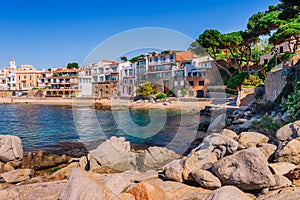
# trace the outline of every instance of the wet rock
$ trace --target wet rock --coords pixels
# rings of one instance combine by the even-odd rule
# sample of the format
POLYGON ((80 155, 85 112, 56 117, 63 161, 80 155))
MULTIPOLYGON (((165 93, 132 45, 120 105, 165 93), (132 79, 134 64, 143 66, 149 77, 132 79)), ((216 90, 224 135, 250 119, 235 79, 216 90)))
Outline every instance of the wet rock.
POLYGON ((71 174, 73 170, 74 169, 79 167, 79 163, 75 162, 72 163, 68 165, 68 166, 61 169, 55 172, 49 176, 48 181, 57 181, 67 179, 71 174))
POLYGON ((36 154, 29 152, 23 159, 22 166, 23 168, 38 169, 44 169, 53 167, 57 166, 61 164, 66 164, 68 163, 70 158, 68 156, 64 155, 61 156, 52 154, 47 155, 41 150, 39 150, 36 154))
POLYGON ((220 188, 211 193, 206 200, 238 200, 253 200, 249 197, 244 193, 236 187, 232 186, 224 186, 220 188))
POLYGON ((120 171, 135 170, 137 165, 136 160, 136 154, 130 151, 130 142, 126 141, 124 137, 118 138, 113 136, 108 140, 107 140, 98 146, 97 149, 91 151, 90 153, 101 165, 102 166, 106 166, 113 169, 120 171))
POLYGON ((280 141, 285 141, 297 138, 298 137, 300 137, 300 121, 295 121, 295 122, 288 124, 282 127, 278 130, 277 130, 276 134, 276 138, 280 141))
POLYGON ((183 181, 182 177, 183 165, 183 161, 181 160, 174 160, 163 167, 163 173, 166 179, 169 180, 178 182, 182 182, 183 181))
POLYGON ((250 148, 243 150, 237 152, 232 155, 225 157, 213 164, 213 171, 221 181, 225 185, 232 185, 238 187, 243 190, 254 190, 271 187, 275 185, 275 180, 271 172, 268 167, 268 163, 266 158, 262 152, 258 148, 250 147, 250 148))
POLYGON ((4 135, 0 135, 0 161, 1 161, 5 163, 9 161, 20 160, 22 160, 23 156, 23 152, 22 143, 20 138, 16 136, 4 135))
POLYGON ((220 180, 210 172, 209 171, 198 169, 200 170, 196 170, 191 173, 196 182, 199 183, 200 186, 207 189, 216 189, 221 187, 221 185, 222 185, 220 180))
POLYGON ((212 150, 208 149, 203 149, 205 150, 201 150, 194 152, 193 152, 183 159, 183 169, 182 174, 184 179, 194 181, 194 179, 191 175, 190 173, 195 170, 200 169, 209 169, 212 165, 214 163, 217 161, 217 158, 215 154, 210 151, 212 150))
POLYGON ((278 148, 278 149, 275 154, 275 159, 276 157, 277 162, 289 162, 297 165, 300 164, 300 138, 296 138, 298 139, 293 139, 290 141, 285 145, 280 145, 278 148))
POLYGON ((2 179, 5 183, 16 183, 29 179, 34 176, 35 173, 34 170, 30 169, 18 169, 16 170, 15 170, 7 172, 0 174, 0 183, 2 179))
POLYGON ((236 152, 236 151, 238 147, 238 142, 228 137, 215 133, 213 133, 204 138, 203 142, 195 149, 193 151, 208 149, 216 155, 218 159, 236 152))
POLYGON ((98 181, 94 175, 85 171, 80 168, 75 168, 72 172, 69 178, 65 187, 62 191, 59 197, 60 200, 71 199, 87 199, 91 200, 102 199, 112 200, 113 198, 112 194, 111 193, 103 184, 98 181))
POLYGON ((266 136, 262 134, 255 132, 243 132, 240 134, 239 143, 239 148, 242 149, 250 147, 257 147, 262 145, 263 144, 268 142, 269 140, 270 139, 266 136))

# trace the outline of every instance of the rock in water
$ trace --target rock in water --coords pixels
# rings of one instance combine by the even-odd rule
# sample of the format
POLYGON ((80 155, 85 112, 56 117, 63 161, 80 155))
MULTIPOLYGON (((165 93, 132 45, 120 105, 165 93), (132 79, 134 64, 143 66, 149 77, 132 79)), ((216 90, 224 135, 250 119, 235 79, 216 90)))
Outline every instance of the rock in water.
POLYGON ((220 179, 224 185, 232 185, 238 187, 243 190, 254 190, 271 187, 275 185, 275 181, 274 177, 268 167, 268 163, 266 158, 264 154, 257 148, 252 147, 245 150, 238 151, 232 155, 225 157, 213 164, 213 171, 220 179))
POLYGON ((0 161, 5 162, 18 160, 22 160, 23 156, 23 151, 21 139, 19 137, 7 135, 0 135, 0 161))
POLYGON ((240 190, 237 188, 233 186, 225 186, 216 190, 210 194, 206 200, 253 200, 245 194, 240 190))
POLYGON ((108 140, 107 140, 98 146, 97 149, 91 151, 90 154, 103 166, 107 166, 113 169, 120 171, 135 170, 136 168, 136 154, 132 152, 130 152, 130 143, 125 141, 124 137, 118 138, 113 136, 108 140))
POLYGON ((70 200, 75 199, 88 200, 92 200, 103 199, 112 200, 113 198, 111 192, 90 173, 87 172, 80 168, 77 168, 72 171, 65 188, 62 191, 59 198, 61 200, 70 200))

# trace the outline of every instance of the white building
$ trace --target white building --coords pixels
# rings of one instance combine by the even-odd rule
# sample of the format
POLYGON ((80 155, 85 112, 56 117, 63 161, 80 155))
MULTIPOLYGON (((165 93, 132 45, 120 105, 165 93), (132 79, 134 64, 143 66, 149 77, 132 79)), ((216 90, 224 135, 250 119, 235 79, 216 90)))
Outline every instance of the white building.
POLYGON ((16 71, 17 71, 15 62, 14 60, 10 60, 10 66, 4 68, 4 72, 6 77, 6 88, 10 90, 16 90, 16 71))
POLYGON ((192 61, 192 65, 196 67, 194 68, 201 69, 208 69, 212 68, 212 64, 213 60, 211 57, 207 56, 204 56, 202 57, 193 58, 192 61))
POLYGON ((93 95, 92 94, 92 77, 91 73, 92 71, 92 67, 85 67, 81 72, 80 71, 78 76, 79 90, 78 97, 89 96, 93 95))
POLYGON ((136 64, 134 63, 124 62, 126 63, 122 63, 122 65, 120 75, 120 92, 121 96, 135 96, 136 94, 136 78, 135 74, 136 64))

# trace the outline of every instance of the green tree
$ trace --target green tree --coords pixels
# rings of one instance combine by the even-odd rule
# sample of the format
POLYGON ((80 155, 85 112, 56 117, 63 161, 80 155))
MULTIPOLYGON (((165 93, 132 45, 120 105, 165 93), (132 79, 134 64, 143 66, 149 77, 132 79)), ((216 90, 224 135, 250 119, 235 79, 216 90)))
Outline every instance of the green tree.
POLYGON ((217 30, 206 30, 201 34, 200 34, 197 40, 197 41, 202 47, 206 49, 209 54, 212 58, 216 59, 217 56, 216 55, 219 49, 220 49, 221 43, 221 33, 217 30))
POLYGON ((244 81, 249 75, 247 72, 243 71, 240 72, 240 73, 230 78, 227 83, 227 87, 230 88, 235 89, 239 88, 242 85, 244 81))
POLYGON ((127 62, 128 60, 129 59, 125 56, 123 56, 120 58, 123 62, 127 62))
POLYGON ((289 116, 295 120, 299 120, 300 118, 300 82, 298 81, 297 81, 294 87, 294 93, 291 95, 289 95, 285 103, 285 104, 282 105, 283 110, 288 112, 289 116))
POLYGON ((70 69, 75 68, 79 68, 79 67, 78 63, 68 63, 67 68, 70 69))
POLYGON ((150 95, 152 94, 156 94, 157 92, 157 88, 153 84, 149 82, 145 82, 142 86, 136 89, 136 91, 137 95, 141 95, 145 96, 145 97, 150 95))
POLYGON ((297 16, 299 17, 288 21, 286 24, 279 27, 270 38, 269 41, 274 45, 278 45, 284 42, 288 42, 289 44, 290 52, 294 52, 299 48, 300 44, 300 16, 297 16))

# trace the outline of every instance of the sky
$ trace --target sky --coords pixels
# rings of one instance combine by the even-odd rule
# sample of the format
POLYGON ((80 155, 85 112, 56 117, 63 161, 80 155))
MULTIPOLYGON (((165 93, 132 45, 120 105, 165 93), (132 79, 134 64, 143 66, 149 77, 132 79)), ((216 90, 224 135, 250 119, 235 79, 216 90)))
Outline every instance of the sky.
POLYGON ((156 27, 165 28, 177 31, 184 34, 195 40, 205 29, 217 29, 223 33, 242 30, 246 28, 248 18, 253 14, 259 11, 263 11, 267 9, 269 5, 275 5, 279 3, 279 0, 187 0, 140 1, 130 0, 125 1, 105 0, 45 0, 41 1, 29 0, 24 1, 16 0, 0 0, 0 67, 8 66, 9 60, 14 59, 17 65, 26 64, 31 64, 38 69, 64 66, 71 62, 77 62, 81 65, 86 57, 96 46, 105 40, 118 33, 132 29, 146 27, 156 27))

